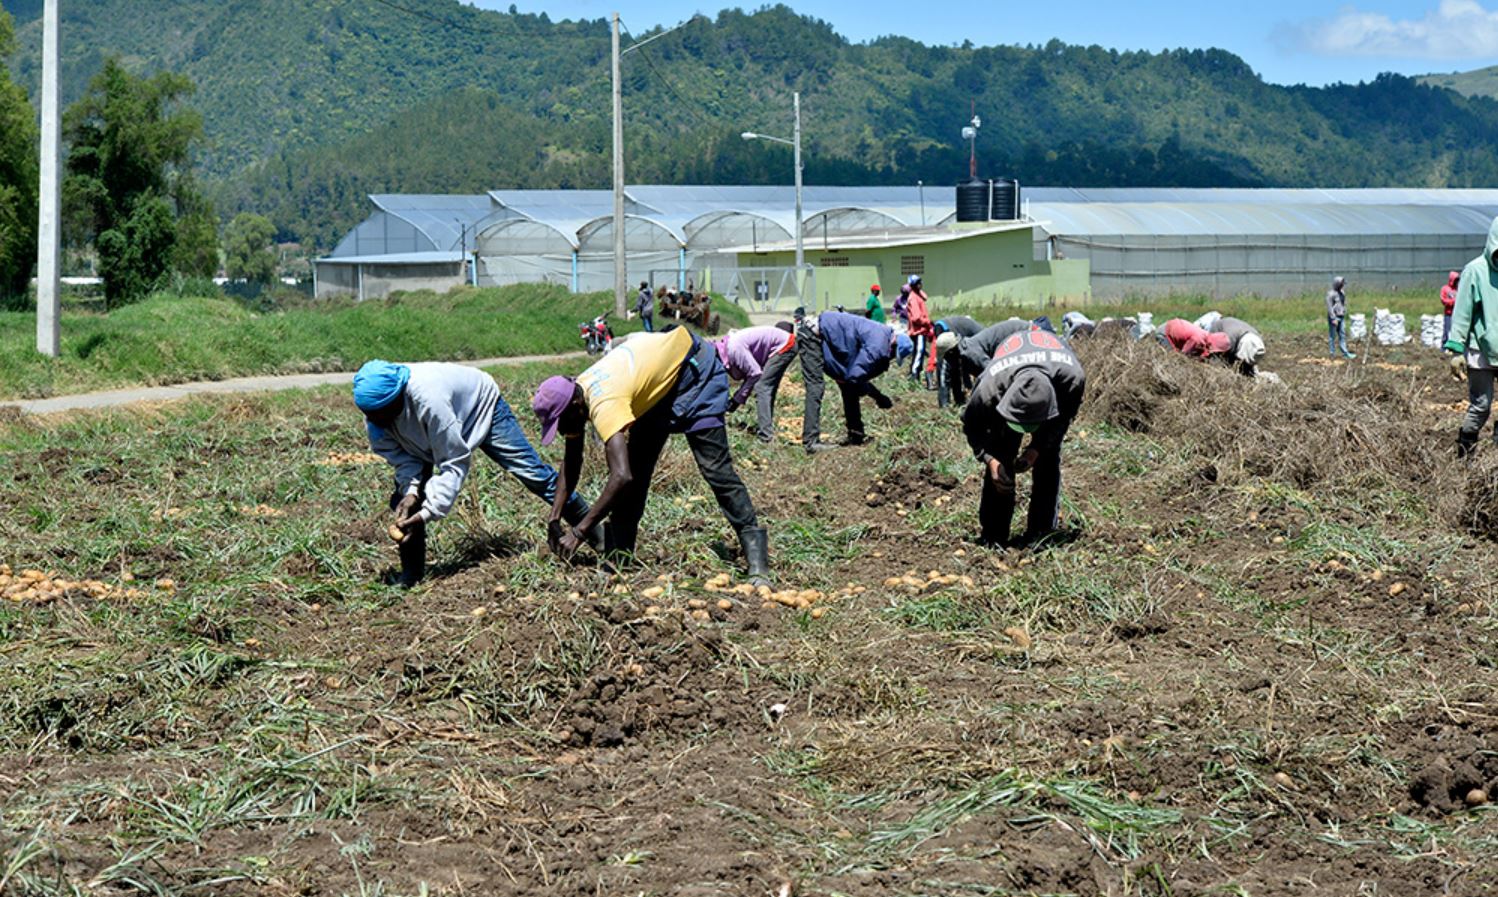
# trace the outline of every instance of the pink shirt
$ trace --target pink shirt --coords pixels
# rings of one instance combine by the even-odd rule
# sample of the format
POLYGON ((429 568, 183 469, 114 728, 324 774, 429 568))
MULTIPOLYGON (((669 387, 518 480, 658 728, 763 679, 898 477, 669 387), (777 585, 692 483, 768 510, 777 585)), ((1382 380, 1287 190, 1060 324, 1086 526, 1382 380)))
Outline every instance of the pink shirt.
POLYGON ((773 356, 792 349, 794 345, 794 336, 770 324, 733 331, 715 343, 720 358, 732 379, 741 381, 741 385, 734 397, 735 406, 744 404, 762 375, 763 367, 773 356))

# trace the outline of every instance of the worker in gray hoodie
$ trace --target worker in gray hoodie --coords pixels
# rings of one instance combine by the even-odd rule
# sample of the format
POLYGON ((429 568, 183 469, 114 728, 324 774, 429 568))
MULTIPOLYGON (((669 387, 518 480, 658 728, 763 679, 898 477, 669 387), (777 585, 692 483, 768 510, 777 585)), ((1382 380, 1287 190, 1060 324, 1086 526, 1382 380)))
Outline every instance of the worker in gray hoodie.
MULTIPOLYGON (((394 469, 395 489, 390 505, 395 517, 392 536, 399 532, 400 585, 410 588, 425 575, 426 526, 450 513, 477 452, 487 454, 535 496, 550 505, 556 497, 558 474, 534 449, 491 376, 475 368, 449 363, 397 364, 375 359, 363 365, 353 378, 353 398, 364 415, 371 450, 386 460, 394 469)), ((564 518, 570 522, 580 521, 589 511, 589 504, 572 492, 565 501, 564 518)))
POLYGON ((1329 355, 1334 358, 1338 355, 1339 342, 1341 354, 1348 359, 1356 358, 1355 354, 1349 351, 1346 340, 1345 319, 1347 311, 1347 302, 1345 294, 1346 279, 1338 275, 1333 281, 1332 286, 1326 296, 1326 308, 1329 338, 1329 355))
POLYGON ((1034 480, 1024 541, 1034 541, 1054 531, 1058 526, 1061 479, 1061 446, 1070 424, 1080 409, 1086 379, 1077 357, 1061 339, 1048 332, 1033 329, 1014 332, 1000 344, 973 391, 963 415, 964 435, 985 472, 979 510, 982 545, 1007 546, 1016 497, 1015 477, 1033 470, 1034 480), (1030 435, 1028 447, 1021 453, 1021 442, 1030 435))
POLYGON ((1223 358, 1246 376, 1254 377, 1266 351, 1265 343, 1259 331, 1250 324, 1238 318, 1218 315, 1209 326, 1209 332, 1224 333, 1230 338, 1229 350, 1223 358))
POLYGON ((1448 338, 1443 348, 1452 355, 1450 362, 1452 373, 1459 378, 1465 375, 1468 384, 1469 404, 1458 433, 1458 455, 1464 458, 1473 455, 1482 429, 1490 415, 1498 364, 1498 217, 1490 226, 1483 255, 1470 261, 1461 272, 1448 338))

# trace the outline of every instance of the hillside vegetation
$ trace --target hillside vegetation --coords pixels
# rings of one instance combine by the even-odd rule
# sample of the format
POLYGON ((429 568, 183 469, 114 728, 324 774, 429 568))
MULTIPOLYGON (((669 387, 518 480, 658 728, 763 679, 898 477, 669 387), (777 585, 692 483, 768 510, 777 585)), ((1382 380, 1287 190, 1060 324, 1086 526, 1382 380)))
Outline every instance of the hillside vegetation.
MULTIPOLYGON (((931 47, 898 36, 851 44, 827 24, 778 5, 751 13, 733 10, 696 20, 626 59, 625 80, 629 179, 636 182, 780 183, 791 163, 779 147, 739 140, 739 131, 789 132, 790 92, 802 91, 810 183, 944 183, 966 172, 966 150, 958 134, 973 101, 988 123, 978 142, 983 170, 1038 184, 1108 185, 1467 186, 1498 184, 1498 104, 1389 74, 1366 84, 1315 88, 1268 85, 1241 59, 1222 50, 1124 52, 1068 45, 931 47)), ((602 20, 553 22, 543 15, 510 15, 474 9, 453 0, 406 0, 416 14, 373 0, 251 0, 230 4, 198 0, 101 0, 67 6, 69 94, 113 52, 137 69, 173 68, 194 79, 210 142, 200 162, 225 216, 246 209, 268 214, 287 236, 326 246, 367 212, 362 194, 378 191, 453 191, 500 187, 603 187, 608 175, 608 28, 602 20)), ((24 84, 36 82, 39 0, 8 3, 20 23, 17 70, 24 84)))

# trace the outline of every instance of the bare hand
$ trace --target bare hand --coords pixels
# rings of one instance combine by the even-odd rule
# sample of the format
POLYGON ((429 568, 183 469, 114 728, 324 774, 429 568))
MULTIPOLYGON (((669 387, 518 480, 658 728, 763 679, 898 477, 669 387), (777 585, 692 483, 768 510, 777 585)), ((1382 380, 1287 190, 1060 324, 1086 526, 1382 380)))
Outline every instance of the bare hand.
POLYGON ((558 540, 557 553, 562 559, 570 559, 581 546, 582 541, 575 528, 568 527, 558 540))
POLYGON ((408 494, 402 498, 395 508, 394 512, 397 522, 410 517, 416 513, 420 506, 420 497, 416 494, 408 494))

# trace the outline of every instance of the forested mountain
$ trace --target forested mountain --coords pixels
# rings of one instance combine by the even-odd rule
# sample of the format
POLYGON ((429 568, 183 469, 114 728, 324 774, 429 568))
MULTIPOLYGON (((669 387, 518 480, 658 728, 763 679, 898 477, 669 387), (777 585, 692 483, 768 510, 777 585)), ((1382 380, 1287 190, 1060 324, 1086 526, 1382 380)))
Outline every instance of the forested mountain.
MULTIPOLYGON (((745 129, 790 135, 790 91, 802 91, 808 183, 951 183, 966 174, 966 148, 959 134, 974 101, 985 122, 978 144, 983 171, 1039 184, 1142 185, 1498 186, 1498 103, 1389 75, 1362 85, 1314 88, 1267 85, 1239 58, 1221 50, 1180 50, 1156 54, 1064 45, 931 47, 896 36, 852 45, 826 24, 780 6, 699 19, 627 57, 624 65, 629 181, 783 183, 789 177, 789 155, 775 145, 738 139, 745 129)), ((451 0, 91 0, 64 4, 65 89, 71 98, 109 54, 140 70, 175 69, 194 79, 210 145, 199 164, 224 217, 246 209, 266 214, 288 235, 327 245, 368 210, 362 195, 382 191, 475 191, 490 187, 607 186, 609 29, 604 21, 552 22, 545 16, 485 12, 451 0)), ((35 85, 41 0, 0 0, 19 20, 19 80, 35 85)), ((657 23, 625 21, 642 35, 657 23)))

